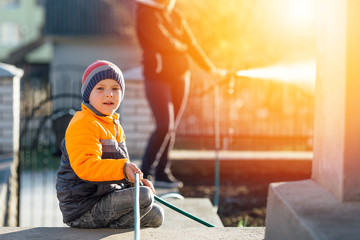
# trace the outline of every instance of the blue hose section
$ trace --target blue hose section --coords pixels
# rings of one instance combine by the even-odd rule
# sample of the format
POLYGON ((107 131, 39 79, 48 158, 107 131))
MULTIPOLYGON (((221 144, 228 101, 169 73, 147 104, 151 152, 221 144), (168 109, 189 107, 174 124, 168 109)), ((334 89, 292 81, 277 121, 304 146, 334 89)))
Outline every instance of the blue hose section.
POLYGON ((135 188, 134 207, 134 239, 136 240, 140 240, 140 217, 139 198, 139 173, 135 173, 135 188))
POLYGON ((215 170, 214 168, 215 174, 215 181, 214 186, 215 184, 215 189, 213 205, 216 208, 218 208, 219 201, 220 181, 220 164, 219 160, 220 144, 220 129, 219 108, 219 89, 218 85, 214 85, 214 120, 215 140, 215 170))

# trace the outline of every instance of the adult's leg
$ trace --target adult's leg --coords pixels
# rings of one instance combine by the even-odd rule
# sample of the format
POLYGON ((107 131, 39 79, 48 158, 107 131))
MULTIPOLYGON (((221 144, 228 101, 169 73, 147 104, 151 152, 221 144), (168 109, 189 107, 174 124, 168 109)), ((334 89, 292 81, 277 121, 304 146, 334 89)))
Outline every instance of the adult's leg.
POLYGON ((168 145, 169 137, 168 131, 174 127, 174 108, 173 104, 171 100, 171 89, 169 84, 165 82, 149 80, 150 81, 145 81, 145 87, 147 98, 153 114, 156 123, 156 127, 150 137, 146 148, 144 153, 143 158, 141 169, 145 177, 156 174, 154 172, 159 160, 165 149, 165 147, 168 145))
MULTIPOLYGON (((128 189, 119 190, 108 194, 101 198, 99 202, 90 210, 77 219, 67 224, 70 226, 78 228, 102 228, 106 227, 115 228, 132 228, 134 225, 134 198, 135 188, 126 188, 128 189)), ((140 207, 141 225, 147 227, 158 227, 162 224, 164 217, 163 209, 159 206, 154 204, 153 194, 148 187, 140 187, 140 192, 139 199, 140 207)))
POLYGON ((187 103, 189 93, 190 81, 188 74, 185 78, 178 79, 177 81, 172 82, 171 89, 171 99, 173 107, 173 112, 174 118, 172 126, 168 132, 168 137, 169 139, 161 156, 156 170, 156 179, 161 181, 162 180, 166 180, 169 175, 171 176, 171 172, 170 169, 171 163, 169 160, 169 153, 173 148, 175 141, 176 134, 176 130, 179 124, 187 103))

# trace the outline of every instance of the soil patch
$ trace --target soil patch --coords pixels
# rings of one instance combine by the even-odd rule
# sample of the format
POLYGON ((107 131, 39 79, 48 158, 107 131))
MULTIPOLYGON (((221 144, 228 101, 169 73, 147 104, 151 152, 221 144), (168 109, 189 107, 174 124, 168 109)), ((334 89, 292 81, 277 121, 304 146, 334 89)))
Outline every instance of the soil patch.
MULTIPOLYGON (((219 199, 218 214, 225 227, 265 227, 266 207, 267 194, 268 188, 268 184, 258 184, 256 185, 244 185, 238 186, 224 185, 220 186, 220 194, 219 199)), ((215 188, 214 186, 185 186, 179 190, 184 197, 192 197, 209 198, 213 204, 215 188)))

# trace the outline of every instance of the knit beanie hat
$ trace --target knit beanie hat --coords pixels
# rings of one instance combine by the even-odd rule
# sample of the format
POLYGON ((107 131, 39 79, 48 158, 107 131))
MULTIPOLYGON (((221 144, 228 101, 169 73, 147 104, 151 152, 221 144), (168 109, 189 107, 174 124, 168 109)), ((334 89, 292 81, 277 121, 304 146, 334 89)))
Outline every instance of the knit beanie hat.
POLYGON ((92 90, 97 83, 103 80, 108 79, 112 79, 118 82, 121 88, 122 92, 120 99, 120 101, 124 98, 125 86, 123 75, 120 69, 114 64, 110 62, 103 60, 98 60, 88 66, 83 75, 82 80, 82 85, 81 92, 83 99, 84 103, 89 103, 89 97, 92 90))

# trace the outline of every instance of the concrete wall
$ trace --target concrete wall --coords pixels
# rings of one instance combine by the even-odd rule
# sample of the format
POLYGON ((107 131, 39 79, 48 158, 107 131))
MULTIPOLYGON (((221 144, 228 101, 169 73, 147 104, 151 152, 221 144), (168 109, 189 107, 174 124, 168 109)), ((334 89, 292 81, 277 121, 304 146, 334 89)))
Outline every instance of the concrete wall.
POLYGON ((321 12, 318 23, 318 44, 317 77, 315 115, 315 127, 313 175, 314 180, 330 191, 341 200, 350 201, 360 201, 360 180, 359 176, 360 166, 360 151, 359 147, 360 141, 360 104, 359 106, 360 96, 358 92, 360 88, 360 69, 358 65, 360 61, 360 30, 358 26, 360 19, 360 1, 333 1, 329 2, 320 0, 321 12))
POLYGON ((315 98, 315 118, 314 157, 312 169, 312 179, 304 181, 271 184, 268 196, 265 239, 292 239, 297 240, 314 239, 359 239, 360 213, 360 151, 359 147, 360 141, 360 96, 358 92, 360 88, 360 70, 359 66, 360 58, 360 30, 358 26, 360 19, 360 1, 347 0, 337 1, 320 0, 318 4, 319 16, 318 22, 317 55, 317 74, 315 98))

